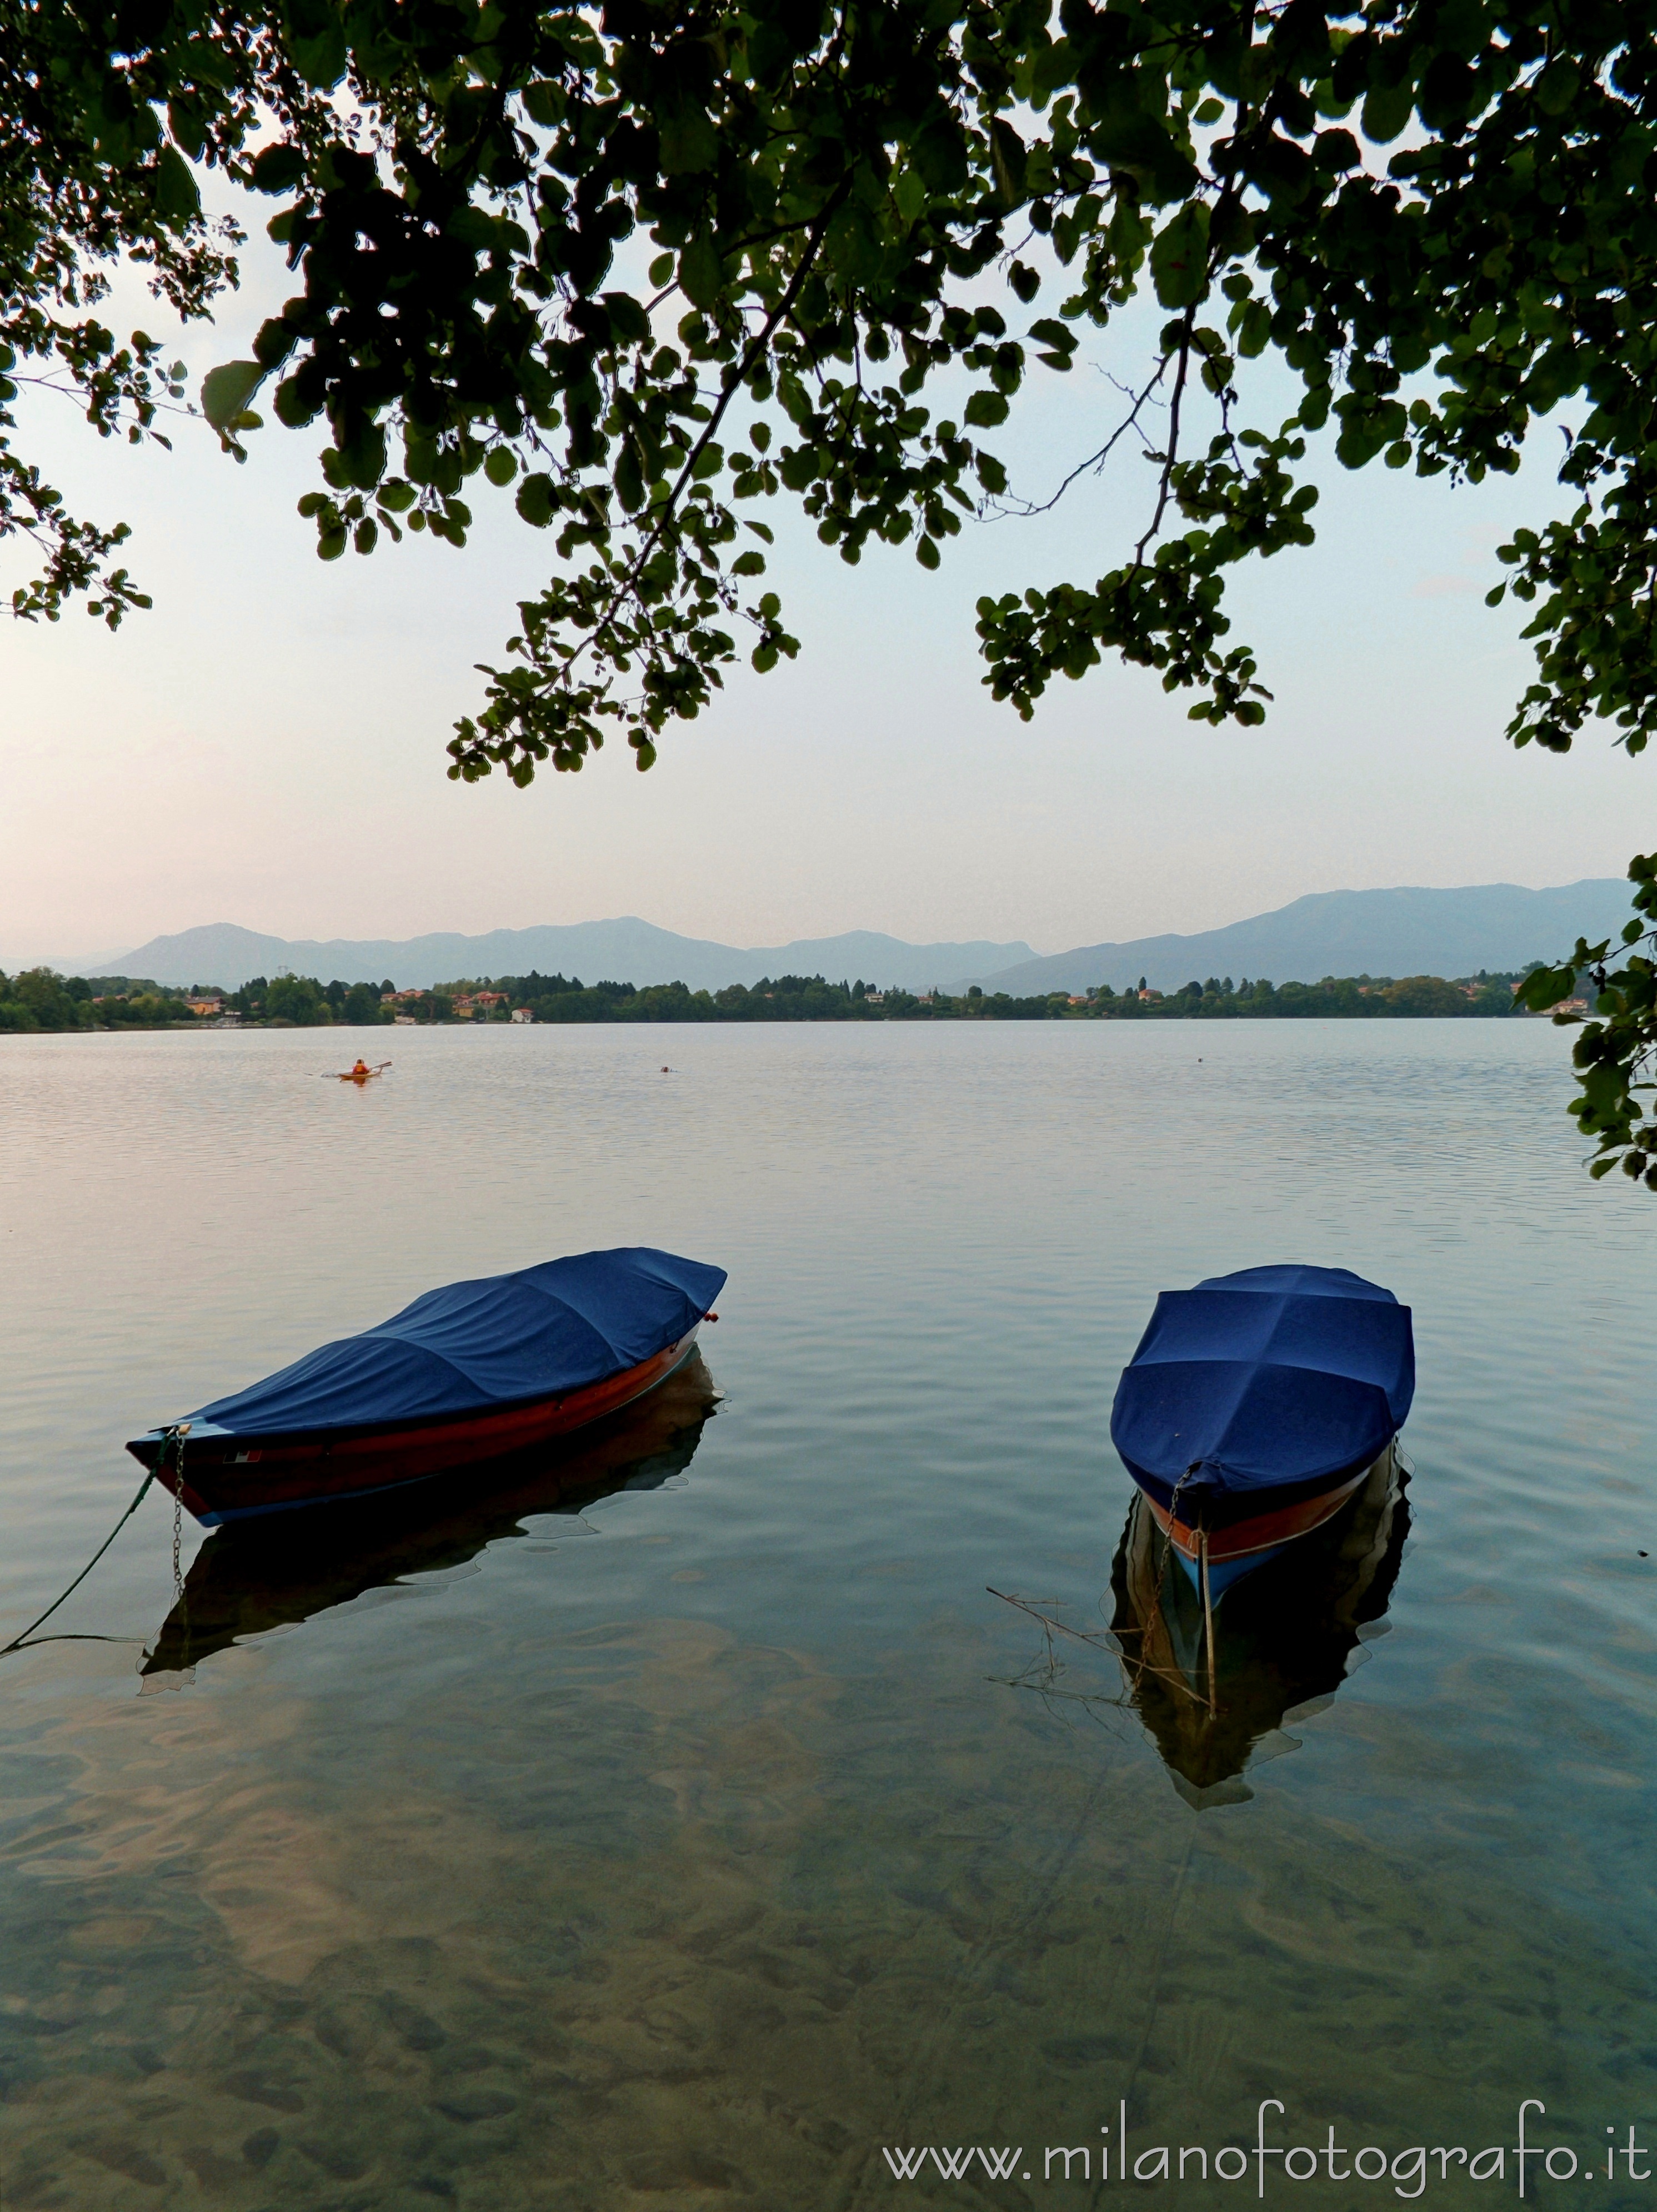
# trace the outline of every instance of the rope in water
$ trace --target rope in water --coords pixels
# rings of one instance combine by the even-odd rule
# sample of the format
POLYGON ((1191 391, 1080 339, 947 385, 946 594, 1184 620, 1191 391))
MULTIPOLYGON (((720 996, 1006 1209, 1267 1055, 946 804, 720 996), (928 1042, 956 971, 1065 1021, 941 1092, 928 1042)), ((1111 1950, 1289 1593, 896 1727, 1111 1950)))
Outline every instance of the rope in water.
MULTIPOLYGON (((0 1650, 0 1658, 25 1648, 35 1632, 65 1602, 104 1556, 137 1509, 155 1480, 166 1468, 169 1450, 173 1457, 176 1480, 181 1480, 182 1443, 187 1424, 167 1430, 157 1465, 146 1474, 134 1497, 102 1544, 75 1578, 39 1617, 0 1650)), ((175 1525, 173 1553, 175 1585, 179 1580, 179 1499, 175 1492, 175 1525)))

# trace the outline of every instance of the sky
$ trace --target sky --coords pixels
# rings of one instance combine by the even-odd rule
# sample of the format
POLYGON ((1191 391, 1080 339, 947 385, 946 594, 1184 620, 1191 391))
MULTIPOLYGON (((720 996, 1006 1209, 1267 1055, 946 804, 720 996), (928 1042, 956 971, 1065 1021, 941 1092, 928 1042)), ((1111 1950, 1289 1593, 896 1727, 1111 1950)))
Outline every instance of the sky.
MULTIPOLYGON (((619 739, 579 775, 452 784, 445 750, 456 718, 483 702, 475 662, 495 660, 555 552, 477 479, 478 526, 464 552, 425 538, 324 565, 294 502, 316 483, 321 430, 258 432, 240 468, 199 421, 176 423, 173 453, 97 441, 64 400, 39 393, 24 404, 25 445, 81 512, 132 524, 128 564, 156 603, 113 635, 76 608, 58 624, 0 628, 0 962, 104 957, 192 925, 226 921, 287 937, 395 937, 634 915, 691 935, 752 945, 872 927, 912 940, 1024 939, 1039 951, 1221 925, 1317 890, 1402 884, 1551 884, 1621 872, 1653 837, 1657 766, 1630 763, 1601 732, 1564 758, 1509 748, 1501 732, 1532 668, 1517 608, 1483 605, 1508 531, 1557 510, 1557 429, 1542 425, 1520 475, 1472 489, 1320 459, 1319 544, 1253 567, 1231 586, 1235 638, 1253 643, 1275 701, 1261 729, 1196 726, 1152 677, 1107 662, 1079 685, 1059 682, 1027 726, 982 690, 972 608, 980 592, 1098 575, 1121 558, 1149 511, 1150 470, 1132 454, 1038 520, 968 521, 933 575, 903 550, 878 549, 852 569, 772 502, 780 541, 771 577, 803 653, 764 679, 737 669, 707 714, 668 731, 647 775, 619 739)), ((1044 495, 1115 421, 1112 376, 1139 367, 1146 325, 1134 319, 1085 343, 1069 378, 1040 370, 997 446, 1020 487, 1044 495)), ((178 340, 192 374, 246 353, 253 329, 292 287, 273 248, 252 246, 244 290, 178 340)), ((108 319, 163 332, 167 319, 125 278, 108 319)), ((0 592, 24 573, 10 548, 0 549, 0 592)))

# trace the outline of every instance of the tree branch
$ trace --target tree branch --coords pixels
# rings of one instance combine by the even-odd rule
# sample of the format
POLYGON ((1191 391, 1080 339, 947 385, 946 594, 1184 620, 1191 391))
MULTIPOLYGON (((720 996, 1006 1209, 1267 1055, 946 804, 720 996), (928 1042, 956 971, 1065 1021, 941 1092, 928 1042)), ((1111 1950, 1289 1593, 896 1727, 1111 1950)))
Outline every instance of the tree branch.
POLYGON ((1186 310, 1182 319, 1181 341, 1177 349, 1179 364, 1170 404, 1170 416, 1167 453, 1163 455, 1156 506, 1150 526, 1135 547, 1134 567, 1143 565, 1146 547, 1159 532, 1168 501, 1173 471, 1177 461, 1181 404, 1187 378, 1195 321, 1196 302, 1193 302, 1186 310))
POLYGON ((635 586, 645 565, 671 524, 681 496, 693 477, 695 464, 713 438, 734 397, 782 321, 787 318, 819 253, 830 222, 850 190, 851 178, 845 177, 818 216, 786 290, 725 376, 720 396, 702 432, 695 441, 654 523, 596 621, 561 673, 568 673, 635 586))

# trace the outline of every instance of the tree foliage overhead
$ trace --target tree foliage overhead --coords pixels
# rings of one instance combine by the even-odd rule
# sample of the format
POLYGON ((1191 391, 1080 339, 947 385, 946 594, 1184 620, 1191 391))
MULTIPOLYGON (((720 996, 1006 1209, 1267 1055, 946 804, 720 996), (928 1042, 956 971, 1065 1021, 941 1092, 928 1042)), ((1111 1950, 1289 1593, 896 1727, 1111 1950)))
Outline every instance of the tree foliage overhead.
MULTIPOLYGON (((208 386, 209 411, 234 445, 263 381, 282 422, 326 425, 322 486, 306 501, 325 557, 410 527, 464 543, 480 477, 552 537, 556 564, 480 715, 461 725, 454 773, 574 765, 618 721, 646 763, 664 726, 705 705, 745 619, 758 666, 795 649, 763 575, 766 500, 791 493, 847 560, 878 537, 934 565, 963 514, 1010 489, 984 435, 1005 421, 1035 357, 1055 369, 1147 287, 1168 318, 1139 392, 1118 424, 1079 402, 1082 461, 1116 431, 1151 448, 1144 534, 1097 580, 980 604, 987 682, 1025 714, 1054 674, 1078 676, 1110 650, 1156 668, 1209 720, 1261 717, 1253 654, 1229 641, 1222 586, 1237 561, 1311 540, 1306 435, 1333 422, 1338 459, 1477 477, 1514 468, 1532 420, 1569 399, 1582 417, 1563 470, 1579 510, 1505 548, 1539 653, 1512 734, 1563 750, 1589 714, 1609 715, 1638 750, 1657 720, 1650 671, 1657 57, 1642 0, 1369 0, 1366 7, 1233 0, 915 0, 822 6, 808 0, 617 0, 602 11, 518 0, 305 0, 236 6, 209 0, 3 0, 8 345, 77 386, 99 428, 155 400, 149 342, 121 348, 82 313, 119 251, 146 259, 174 307, 200 314, 236 271, 202 212, 193 164, 215 165, 280 204, 269 228, 295 271, 294 297, 208 386), (1287 421, 1247 420, 1247 363, 1270 354, 1294 372, 1302 397, 1287 421), (943 378, 951 415, 926 404, 943 378)), ((14 471, 9 516, 29 506, 14 471)))
MULTIPOLYGON (((848 562, 877 538, 936 567, 965 515, 1047 490, 1012 485, 992 444, 1036 363, 1061 374, 1135 300, 1155 297, 1162 331, 1116 413, 1096 382, 1078 396, 1069 482, 1125 441, 1145 453, 1144 499, 1095 578, 979 601, 986 684, 1027 719, 1048 683, 1119 654, 1190 695, 1193 718, 1258 723, 1267 695, 1223 608, 1232 568, 1313 540, 1308 437, 1331 427, 1338 460, 1476 480, 1513 470, 1535 421, 1565 405, 1570 512, 1502 548, 1538 659, 1508 733, 1560 751, 1594 718, 1637 754, 1656 728, 1657 0, 617 0, 601 9, 517 0, 0 0, 0 72, 9 134, 0 155, 0 407, 35 370, 77 393, 96 428, 149 432, 166 381, 149 340, 122 346, 89 315, 113 256, 136 254, 182 313, 203 314, 235 267, 201 210, 195 168, 216 165, 270 204, 294 290, 240 362, 208 378, 203 408, 233 451, 260 419, 323 428, 322 483, 302 501, 325 559, 414 529, 464 544, 476 498, 496 488, 549 540, 551 574, 449 748, 455 777, 574 768, 617 728, 647 767, 668 725, 700 712, 742 648, 762 672, 798 648, 765 576, 768 501, 789 495, 848 562)), ((121 533, 82 525, 8 445, 0 477, 0 533, 31 532, 48 556, 16 610, 52 615, 76 591, 113 621, 137 592, 106 562, 121 533)))

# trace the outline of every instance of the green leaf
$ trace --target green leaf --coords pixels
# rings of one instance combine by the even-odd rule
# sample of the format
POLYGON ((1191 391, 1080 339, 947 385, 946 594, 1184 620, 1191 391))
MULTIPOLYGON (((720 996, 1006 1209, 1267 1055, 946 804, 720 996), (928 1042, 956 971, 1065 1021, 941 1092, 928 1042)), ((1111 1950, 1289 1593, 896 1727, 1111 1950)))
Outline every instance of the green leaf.
POLYGON ((1384 145, 1398 137, 1408 125, 1414 110, 1414 94, 1411 84, 1407 80, 1397 86, 1372 88, 1366 97, 1362 112, 1363 134, 1373 143, 1384 145))
POLYGON ((679 283, 687 298, 697 307, 708 307, 717 300, 721 288, 722 276, 720 258, 711 235, 701 232, 681 252, 678 258, 679 283))
POLYGON ((1102 116, 1088 136, 1088 148, 1113 168, 1126 171, 1157 204, 1186 198, 1197 183, 1197 167, 1176 143, 1164 123, 1137 106, 1132 92, 1132 77, 1123 70, 1120 89, 1115 88, 1102 116))
POLYGON ((1236 332, 1239 354, 1245 358, 1255 358, 1264 351, 1270 339, 1272 319, 1271 311, 1266 302, 1259 299, 1251 299, 1237 308, 1234 308, 1231 319, 1236 332))
POLYGON ((209 370, 200 387, 200 405, 204 417, 225 441, 237 418, 243 415, 268 372, 257 361, 234 361, 209 370))
POLYGON ((201 213, 200 193, 193 173, 182 155, 172 145, 165 145, 158 158, 155 173, 155 204, 158 214, 171 225, 182 226, 201 213))
POLYGON ((653 290, 659 290, 670 283, 675 275, 676 258, 672 252, 663 252, 651 261, 648 270, 648 281, 653 290))
POLYGON ((1151 271, 1158 301, 1165 307, 1174 308, 1187 306, 1200 299, 1207 288, 1206 262, 1209 232, 1209 211, 1203 201, 1188 200, 1156 236, 1150 252, 1151 271))
POLYGON ((543 128, 553 128, 562 118, 568 109, 568 99, 561 87, 549 81, 537 80, 524 87, 522 95, 525 110, 533 122, 543 128))
POLYGON ((315 36, 290 38, 288 49, 296 70, 306 82, 319 90, 331 90, 345 74, 347 51, 343 27, 337 21, 330 21, 315 36))
POLYGON ((979 391, 970 395, 965 406, 963 419, 968 425, 983 428, 993 427, 1005 421, 1009 412, 1009 402, 1003 394, 992 391, 979 391))
POLYGON ((497 487, 504 487, 513 482, 518 472, 518 462, 510 447, 501 446, 491 448, 484 461, 484 472, 489 481, 497 487))
POLYGON ((921 566, 929 570, 938 570, 941 562, 939 549, 929 535, 924 534, 919 538, 916 548, 916 558, 921 566))
POLYGON ((262 149, 252 164, 252 179, 254 187, 260 191, 273 195, 283 193, 296 185, 305 175, 306 161, 301 148, 282 143, 262 149))
POLYGON ((290 428, 300 428, 313 420, 321 410, 321 400, 297 374, 285 380, 277 388, 274 402, 274 411, 283 424, 290 428))
POLYGON ((190 161, 199 161, 204 150, 205 138, 199 101, 187 96, 173 99, 168 106, 168 129, 173 142, 190 161))
POLYGON ((933 106, 925 123, 910 143, 910 155, 926 187, 935 195, 946 196, 957 192, 966 185, 969 170, 963 134, 957 118, 941 100, 933 106))
POLYGON ((1011 210, 1021 205, 1026 197, 1025 180, 1028 164, 1028 151, 1016 131, 1001 117, 993 118, 990 126, 992 165, 998 191, 1005 207, 1011 210))
POLYGON ((719 136, 711 118, 693 100, 683 100, 663 110, 659 117, 661 167, 669 175, 701 173, 715 167, 719 156, 719 136))
POLYGON ((545 528, 550 522, 554 510, 554 488, 551 477, 543 472, 525 477, 519 488, 515 502, 518 514, 526 522, 537 528, 545 528))
POLYGON ((626 292, 610 291, 601 295, 601 302, 609 313, 614 331, 625 342, 641 344, 649 339, 651 333, 649 319, 642 305, 626 292))
POLYGON ((1581 81, 1581 73, 1577 63, 1568 56, 1563 55, 1548 64, 1534 88, 1537 104, 1548 116, 1557 117, 1564 114, 1576 97, 1581 81))

